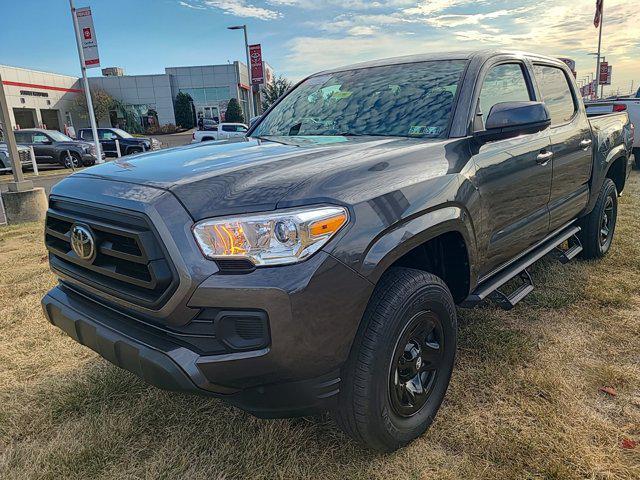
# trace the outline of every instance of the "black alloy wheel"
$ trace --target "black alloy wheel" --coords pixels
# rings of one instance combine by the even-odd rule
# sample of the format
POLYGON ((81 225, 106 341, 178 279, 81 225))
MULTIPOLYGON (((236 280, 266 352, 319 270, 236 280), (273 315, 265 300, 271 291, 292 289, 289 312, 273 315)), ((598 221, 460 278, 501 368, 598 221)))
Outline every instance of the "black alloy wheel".
POLYGON ((616 217, 616 207, 613 196, 609 195, 606 199, 605 205, 601 216, 600 239, 600 244, 603 251, 607 251, 609 248, 612 241, 616 217))
POLYGON ((443 360, 444 336, 442 323, 434 313, 429 311, 423 311, 414 315, 406 326, 397 343, 391 364, 389 383, 390 402, 395 413, 402 417, 410 417, 419 412, 426 402, 433 390, 443 360))

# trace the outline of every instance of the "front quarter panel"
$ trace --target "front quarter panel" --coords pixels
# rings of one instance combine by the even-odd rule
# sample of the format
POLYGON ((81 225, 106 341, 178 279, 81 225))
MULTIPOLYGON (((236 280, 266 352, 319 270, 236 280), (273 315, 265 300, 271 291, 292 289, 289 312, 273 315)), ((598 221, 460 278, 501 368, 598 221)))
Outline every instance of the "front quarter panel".
MULTIPOLYGON (((447 159, 449 168, 440 175, 418 181, 409 181, 375 197, 351 204, 351 225, 336 241, 328 244, 327 251, 371 282, 375 284, 390 265, 413 248, 441 234, 453 231, 460 233, 464 239, 467 247, 471 269, 471 286, 475 285, 477 276, 476 265, 476 227, 474 223, 479 221, 481 213, 478 192, 469 180, 475 174, 475 165, 468 160, 465 147, 459 144, 455 155, 447 159)), ((425 162, 440 162, 436 158, 425 162)))

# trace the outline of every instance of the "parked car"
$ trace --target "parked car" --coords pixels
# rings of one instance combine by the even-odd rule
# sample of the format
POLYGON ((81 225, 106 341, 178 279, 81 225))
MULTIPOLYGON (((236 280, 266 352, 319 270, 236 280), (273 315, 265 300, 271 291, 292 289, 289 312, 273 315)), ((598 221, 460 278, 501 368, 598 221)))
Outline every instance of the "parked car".
POLYGON ((232 138, 240 138, 245 136, 248 128, 245 124, 239 123, 225 123, 223 122, 214 127, 210 130, 197 130, 192 133, 192 143, 196 143, 214 140, 222 140, 232 138))
MULTIPOLYGON (((13 171, 11 160, 11 158, 7 144, 4 142, 0 142, 0 174, 9 173, 13 171)), ((31 168, 31 163, 30 152, 28 148, 20 146, 18 146, 18 152, 23 171, 26 168, 31 168)))
MULTIPOLYGON (((118 140, 120 148, 121 155, 126 155, 140 153, 144 151, 160 150, 160 142, 154 138, 136 137, 121 129, 115 128, 98 128, 98 137, 104 153, 108 156, 115 157, 117 154, 116 140, 118 140)), ((88 142, 93 142, 93 133, 91 128, 83 128, 78 131, 78 138, 88 142)))
POLYGON ((199 119, 198 126, 198 130, 206 130, 208 131, 217 130, 217 125, 218 127, 219 120, 215 118, 201 118, 203 119, 199 119))
POLYGON ((325 71, 307 78, 283 97, 245 138, 158 152, 127 161, 104 164, 62 180, 52 188, 45 232, 50 264, 60 282, 42 300, 49 321, 117 365, 162 388, 214 395, 260 417, 280 417, 329 410, 347 433, 375 450, 394 451, 428 429, 445 395, 454 364, 457 330, 456 305, 470 308, 489 298, 509 310, 535 288, 529 267, 551 251, 564 263, 578 255, 591 260, 607 255, 613 242, 620 194, 630 171, 631 129, 626 111, 588 119, 570 70, 563 62, 547 56, 491 50, 393 58, 325 71))
POLYGON ((33 129, 23 129, 15 131, 16 142, 20 145, 27 147, 33 146, 37 164, 58 164, 67 168, 93 165, 96 161, 95 147, 91 143, 75 140, 55 130, 33 129))
POLYGON ((633 144, 633 151, 636 165, 640 170, 640 98, 630 98, 620 98, 610 101, 600 101, 588 102, 586 105, 587 115, 591 117, 616 112, 627 112, 633 125, 635 126, 635 130, 633 144))

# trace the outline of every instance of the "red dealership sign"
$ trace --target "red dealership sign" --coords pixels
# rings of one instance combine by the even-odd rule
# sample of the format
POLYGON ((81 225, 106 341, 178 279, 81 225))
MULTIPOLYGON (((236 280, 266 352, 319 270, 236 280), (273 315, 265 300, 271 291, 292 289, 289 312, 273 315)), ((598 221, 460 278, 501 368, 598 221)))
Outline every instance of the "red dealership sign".
POLYGON ((608 78, 609 74, 609 66, 608 62, 601 62, 600 65, 599 84, 602 85, 606 85, 607 83, 608 78))
POLYGON ((264 71, 260 44, 253 45, 249 45, 249 51, 251 75, 252 80, 252 84, 260 84, 264 83, 264 71))

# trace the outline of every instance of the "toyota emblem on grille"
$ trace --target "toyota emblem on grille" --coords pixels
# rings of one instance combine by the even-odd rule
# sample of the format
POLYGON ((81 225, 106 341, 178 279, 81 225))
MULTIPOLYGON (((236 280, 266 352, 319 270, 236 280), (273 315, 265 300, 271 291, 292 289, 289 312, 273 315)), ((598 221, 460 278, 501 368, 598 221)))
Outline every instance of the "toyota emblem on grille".
POLYGON ((76 255, 81 259, 87 261, 92 261, 95 253, 95 241, 92 232, 86 227, 79 225, 74 225, 71 231, 71 246, 76 255))

